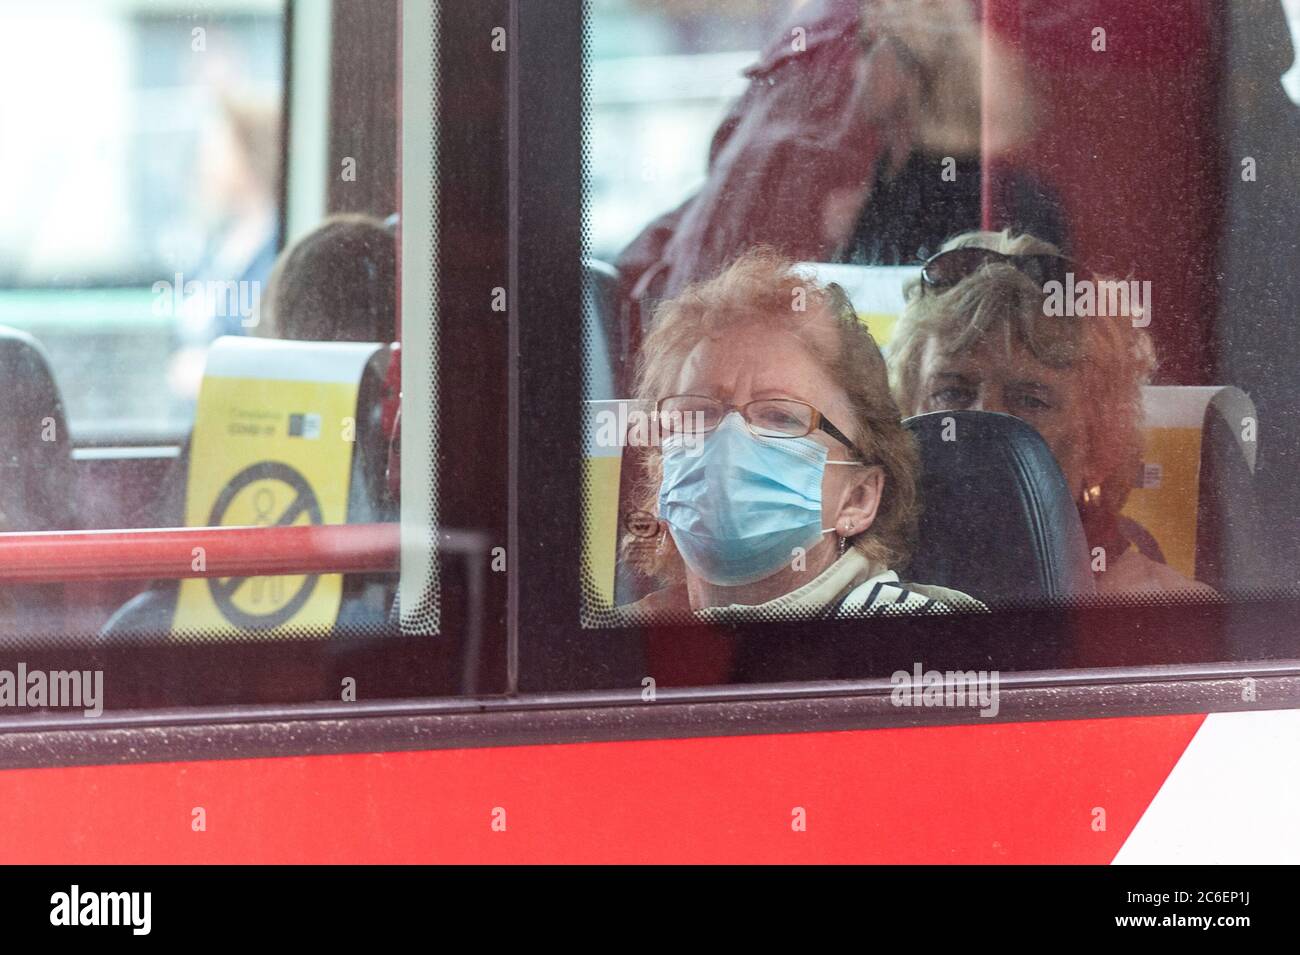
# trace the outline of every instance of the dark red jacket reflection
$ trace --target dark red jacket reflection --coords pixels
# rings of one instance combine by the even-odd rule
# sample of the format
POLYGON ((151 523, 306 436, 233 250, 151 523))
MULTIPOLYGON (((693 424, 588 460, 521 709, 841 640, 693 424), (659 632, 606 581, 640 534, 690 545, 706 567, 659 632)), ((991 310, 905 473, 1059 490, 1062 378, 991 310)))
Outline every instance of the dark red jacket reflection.
POLYGON ((746 74, 751 84, 718 128, 711 145, 708 179, 699 192, 681 206, 651 223, 618 259, 626 290, 634 298, 671 296, 692 281, 712 275, 746 249, 763 243, 796 260, 832 261, 850 237, 856 221, 854 214, 864 201, 873 172, 883 157, 896 166, 906 158, 911 142, 889 142, 887 128, 870 121, 859 31, 860 0, 813 0, 798 11, 746 74))

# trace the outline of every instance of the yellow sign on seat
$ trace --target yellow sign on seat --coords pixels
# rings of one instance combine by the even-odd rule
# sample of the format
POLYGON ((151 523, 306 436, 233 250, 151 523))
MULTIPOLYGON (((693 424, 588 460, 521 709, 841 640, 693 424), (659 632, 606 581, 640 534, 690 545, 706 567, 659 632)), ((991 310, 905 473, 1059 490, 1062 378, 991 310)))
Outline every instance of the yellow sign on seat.
POLYGON ((905 303, 903 289, 908 282, 920 277, 920 266, 876 266, 823 263, 800 263, 796 269, 824 284, 834 282, 843 288, 852 302, 860 320, 865 323, 879 347, 883 348, 888 343, 905 303))
MULTIPOLYGON (((346 523, 350 490, 359 385, 368 361, 381 347, 373 344, 293 342, 227 337, 212 345, 199 395, 189 461, 185 514, 186 526, 281 526, 346 523)), ((173 633, 325 632, 335 624, 342 601, 342 576, 336 575, 260 577, 215 576, 182 580, 172 627, 173 633)), ((218 571, 227 557, 215 546, 191 557, 218 571)))
POLYGON ((622 487, 621 474, 624 450, 629 444, 649 446, 654 440, 653 428, 649 424, 654 409, 637 400, 593 400, 585 403, 586 418, 584 433, 584 494, 583 566, 590 599, 601 609, 612 607, 615 599, 619 547, 628 515, 624 513, 626 490, 622 487))
POLYGON ((1240 466, 1247 473, 1253 473, 1255 458, 1255 409, 1249 398, 1236 387, 1211 386, 1207 387, 1154 386, 1143 388, 1145 447, 1138 481, 1123 510, 1123 515, 1137 522, 1154 537, 1168 565, 1189 578, 1197 578, 1198 544, 1204 519, 1226 526, 1233 522, 1226 512, 1239 508, 1239 530, 1244 529, 1253 500, 1238 500, 1222 489, 1204 487, 1207 433, 1217 420, 1225 440, 1233 441, 1241 457, 1240 466))

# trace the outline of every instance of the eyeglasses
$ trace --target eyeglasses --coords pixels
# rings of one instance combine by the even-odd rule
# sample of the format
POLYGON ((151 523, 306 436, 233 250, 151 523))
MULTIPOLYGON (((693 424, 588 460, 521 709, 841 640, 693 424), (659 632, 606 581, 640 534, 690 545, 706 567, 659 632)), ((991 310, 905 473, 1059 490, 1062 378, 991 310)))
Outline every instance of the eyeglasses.
POLYGON ((659 400, 656 404, 656 418, 663 435, 701 435, 716 429, 728 413, 738 410, 750 432, 760 437, 777 438, 800 438, 819 429, 857 454, 857 450, 847 436, 810 404, 796 399, 778 398, 753 400, 737 407, 707 396, 691 395, 674 395, 659 400))
POLYGON ((1042 289, 1051 280, 1065 285, 1067 274, 1078 270, 1076 264, 1069 258, 1053 254, 1010 255, 979 247, 964 247, 938 253, 924 262, 921 273, 922 282, 927 289, 944 290, 950 288, 988 264, 1009 264, 1027 276, 1042 289))

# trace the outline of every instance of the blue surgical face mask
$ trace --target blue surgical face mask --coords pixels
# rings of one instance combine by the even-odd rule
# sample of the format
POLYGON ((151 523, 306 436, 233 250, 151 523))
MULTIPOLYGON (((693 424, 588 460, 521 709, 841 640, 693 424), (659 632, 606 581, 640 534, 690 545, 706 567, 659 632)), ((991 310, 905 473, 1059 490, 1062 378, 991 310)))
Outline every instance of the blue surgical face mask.
POLYGON ((751 434, 739 413, 732 412, 707 436, 686 441, 680 435, 666 439, 662 448, 663 474, 658 503, 660 517, 666 522, 679 552, 692 572, 714 585, 737 586, 767 578, 793 559, 795 548, 810 549, 822 536, 822 481, 824 468, 827 463, 828 449, 811 438, 765 438, 751 434))

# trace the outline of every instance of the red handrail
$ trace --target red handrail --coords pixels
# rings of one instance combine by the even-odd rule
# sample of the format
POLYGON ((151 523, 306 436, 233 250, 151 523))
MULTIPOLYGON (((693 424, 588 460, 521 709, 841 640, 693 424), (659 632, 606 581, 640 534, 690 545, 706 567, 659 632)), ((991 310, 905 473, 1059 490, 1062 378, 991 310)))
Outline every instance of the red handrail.
POLYGON ((377 572, 399 569, 400 524, 394 523, 257 527, 224 527, 0 533, 0 581, 53 582, 116 579, 176 579, 181 578, 377 572))

